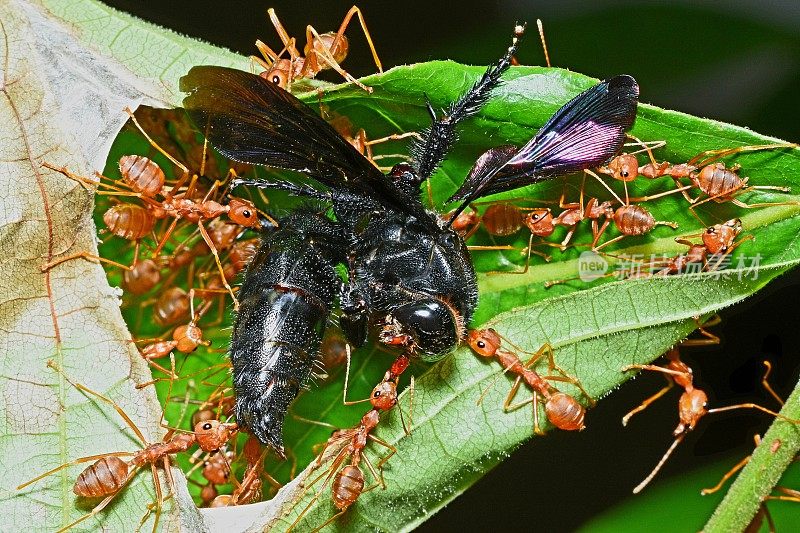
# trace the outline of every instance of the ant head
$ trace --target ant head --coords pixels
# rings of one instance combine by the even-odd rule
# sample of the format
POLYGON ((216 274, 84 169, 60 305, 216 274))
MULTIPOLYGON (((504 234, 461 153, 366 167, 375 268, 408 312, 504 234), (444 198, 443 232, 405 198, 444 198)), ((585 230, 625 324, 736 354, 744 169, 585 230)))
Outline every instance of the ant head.
POLYGON ((379 334, 379 342, 390 345, 401 345, 407 347, 423 360, 427 362, 437 361, 455 349, 463 337, 464 331, 463 318, 446 302, 432 298, 424 298, 398 307, 385 317, 383 328, 379 334))
POLYGON ((347 56, 349 49, 349 43, 346 35, 340 35, 335 47, 333 46, 337 36, 337 32, 328 32, 319 35, 319 39, 315 38, 305 44, 304 51, 305 56, 309 56, 312 50, 312 44, 315 52, 321 54, 331 54, 336 63, 341 63, 347 56))
POLYGON ((287 89, 290 76, 293 67, 291 59, 277 59, 269 70, 260 73, 259 76, 273 83, 283 89, 287 89))
POLYGON ((634 180, 638 174, 638 161, 635 155, 629 154, 622 154, 615 158, 608 164, 608 168, 612 171, 612 177, 615 179, 628 182, 634 180))
POLYGON ((533 234, 539 236, 548 236, 552 234, 554 230, 553 217, 551 210, 547 208, 537 208, 532 210, 524 219, 524 223, 533 234))
POLYGON ((245 227, 254 228, 259 228, 261 224, 259 218, 258 213, 254 205, 250 202, 243 199, 232 197, 228 203, 229 210, 228 217, 234 223, 245 227))
POLYGON ((707 413, 706 407, 707 401, 707 396, 702 390, 693 388, 683 393, 679 400, 679 414, 680 422, 674 433, 675 437, 693 430, 698 421, 707 413))
POLYGON ((374 408, 385 411, 390 409, 396 405, 397 401, 397 384, 393 381, 381 381, 373 390, 370 397, 370 402, 374 408))
POLYGON ((498 333, 492 328, 480 330, 472 330, 468 333, 467 342, 471 349, 479 355, 486 357, 490 357, 494 356, 501 345, 501 339, 498 333))
POLYGON ((195 427, 194 431, 198 444, 203 451, 211 452, 217 450, 230 440, 231 436, 235 430, 235 426, 231 424, 224 424, 216 420, 200 421, 195 427))
POLYGON ((722 224, 718 224, 708 227, 702 236, 703 243, 711 254, 722 253, 726 252, 731 245, 742 230, 742 222, 738 219, 732 219, 722 224))

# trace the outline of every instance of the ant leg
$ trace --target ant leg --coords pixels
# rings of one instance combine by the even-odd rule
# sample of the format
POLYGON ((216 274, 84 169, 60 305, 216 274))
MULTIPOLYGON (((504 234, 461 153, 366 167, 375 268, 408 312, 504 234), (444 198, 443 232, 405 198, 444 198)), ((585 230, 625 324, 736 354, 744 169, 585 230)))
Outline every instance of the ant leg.
POLYGON ((705 322, 701 324, 698 317, 693 317, 697 327, 696 331, 704 338, 686 339, 680 343, 683 346, 699 346, 716 345, 720 344, 720 337, 710 332, 705 328, 715 326, 721 322, 721 317, 717 313, 705 322))
POLYGON ((401 421, 406 436, 410 436, 413 424, 413 402, 415 387, 415 382, 413 374, 410 379, 409 392, 409 414, 408 412, 409 422, 407 426, 404 417, 402 408, 398 404, 398 408, 400 415, 401 421))
POLYGON ((154 260, 158 258, 161 251, 168 241, 175 228, 177 224, 180 219, 176 217, 173 220, 164 235, 158 243, 151 257, 154 260))
POLYGON ((189 169, 167 152, 151 138, 147 132, 141 127, 132 110, 128 106, 124 109, 136 127, 153 147, 182 171, 184 176, 189 175, 189 169))
POLYGON ((619 241, 628 235, 622 234, 609 240, 598 246, 596 246, 596 242, 602 234, 604 230, 605 226, 607 226, 609 221, 606 221, 600 231, 595 241, 592 245, 592 251, 597 252, 603 248, 609 245, 619 241))
POLYGON ((770 410, 760 405, 752 403, 742 403, 718 408, 710 409, 706 412, 709 414, 739 409, 755 409, 783 420, 795 424, 800 424, 800 420, 793 419, 776 412, 770 410))
POLYGON ((209 248, 214 258, 216 264, 223 284, 225 288, 231 296, 234 304, 234 311, 238 311, 239 306, 239 302, 234 293, 226 278, 224 270, 219 258, 219 254, 213 242, 207 232, 201 220, 198 223, 198 227, 203 238, 206 244, 209 248))
POLYGON ((551 64, 544 34, 543 25, 541 19, 537 19, 536 22, 543 50, 546 62, 546 66, 551 69, 551 64))
MULTIPOLYGON (((156 501, 151 505, 155 507, 155 515, 152 533, 156 533, 162 510, 163 501, 164 501, 161 484, 155 464, 151 463, 151 468, 156 496, 156 501)), ((140 530, 147 520, 153 508, 149 505, 145 514, 140 521, 139 526, 136 531, 140 530)), ((166 465, 165 468, 166 473, 168 470, 168 461, 166 457, 164 459, 166 465)))
MULTIPOLYGON (((705 488, 700 491, 701 495, 706 495, 714 493, 720 490, 725 483, 734 475, 744 467, 751 459, 752 455, 748 455, 741 460, 727 472, 723 476, 716 485, 710 488, 705 488)), ((755 445, 758 446, 762 442, 760 437, 757 433, 754 437, 755 445)))
POLYGON ((592 406, 596 405, 596 402, 583 387, 579 379, 575 376, 568 373, 561 367, 555 363, 553 346, 546 342, 536 353, 529 363, 532 364, 543 355, 547 354, 549 372, 556 371, 564 378, 559 380, 559 376, 545 376, 545 379, 549 379, 569 383, 579 389, 585 398, 587 398, 592 406))
POLYGON ((112 260, 105 258, 99 256, 86 251, 82 251, 67 255, 52 261, 40 267, 41 272, 46 272, 56 266, 65 262, 80 258, 93 262, 100 262, 109 264, 127 271, 132 270, 133 266, 128 266, 112 260))
POLYGON ((636 155, 643 152, 646 152, 650 161, 654 166, 658 164, 651 150, 660 148, 666 145, 666 141, 657 141, 645 142, 630 134, 626 134, 626 137, 633 140, 635 144, 641 147, 640 149, 630 153, 630 155, 636 155))
POLYGON ((783 487, 777 487, 774 489, 786 495, 784 496, 767 496, 766 499, 783 501, 800 502, 800 491, 783 487))
MULTIPOLYGON (((311 533, 316 533, 322 530, 326 527, 332 523, 346 512, 346 508, 336 513, 327 520, 322 524, 316 528, 311 531, 311 533)), ((361 493, 366 492, 366 489, 361 493)))
POLYGON ((718 160, 724 157, 738 153, 785 148, 798 148, 798 144, 792 143, 773 143, 775 144, 755 145, 751 145, 725 149, 708 150, 701 152, 692 158, 687 164, 699 167, 705 166, 718 160))
POLYGON ((364 144, 367 146, 371 146, 382 143, 394 140, 401 140, 410 137, 420 138, 419 133, 415 132, 408 132, 400 134, 394 134, 380 138, 375 139, 371 140, 365 140, 364 144))
POLYGON ((353 401, 349 401, 346 399, 347 393, 349 386, 349 377, 351 365, 351 348, 349 343, 345 343, 346 360, 345 381, 343 391, 343 404, 348 406, 357 404, 362 403, 369 402, 370 398, 359 400, 353 401))
MULTIPOLYGON (((381 470, 380 475, 372 464, 367 455, 361 455, 368 469, 373 477, 379 485, 384 490, 386 489, 386 485, 380 465, 377 469, 381 470)), ((381 460, 389 459, 393 453, 381 460)))
POLYGON ((769 376, 772 370, 772 366, 769 361, 765 360, 763 363, 765 367, 765 371, 763 376, 761 380, 762 385, 767 391, 780 405, 784 405, 784 402, 771 386, 768 381, 769 376))
POLYGON ((272 24, 279 36, 283 44, 286 48, 293 60, 300 57, 300 53, 294 45, 294 39, 289 37, 287 32, 278 18, 273 7, 267 10, 272 24))
POLYGON ((601 177, 589 169, 584 169, 584 173, 588 174, 593 177, 610 192, 615 199, 622 205, 628 205, 622 201, 622 200, 601 177))
POLYGON ((98 182, 89 178, 75 174, 63 166, 60 167, 43 160, 39 165, 59 173, 69 178, 93 189, 102 187, 106 189, 102 194, 108 196, 126 196, 142 198, 142 194, 124 187, 112 184, 117 180, 113 180, 97 172, 95 174, 98 178, 98 182), (102 182, 103 178, 113 183, 102 182))
MULTIPOLYGON (((323 46, 324 50, 313 50, 317 58, 341 75, 347 82, 355 84, 367 92, 371 94, 373 91, 372 87, 368 87, 359 81, 343 69, 335 59, 328 48, 323 46)), ((310 43, 315 39, 321 42, 321 37, 313 27, 309 25, 306 30, 307 41, 310 43)), ((304 70, 306 65, 310 65, 309 59, 310 53, 304 64, 304 70)))
POLYGON ((623 372, 629 371, 634 369, 654 371, 673 376, 682 377, 687 376, 687 372, 678 371, 663 367, 655 365, 641 365, 636 364, 632 365, 627 365, 622 367, 621 370, 623 372))
POLYGON ((372 54, 375 64, 378 69, 379 73, 383 73, 382 65, 377 53, 362 13, 358 7, 354 5, 345 16, 336 35, 336 37, 331 45, 330 49, 334 50, 344 33, 354 15, 357 15, 364 34, 372 54))
POLYGON ((67 531, 75 526, 80 523, 94 516, 103 510, 114 498, 120 491, 110 495, 105 498, 95 507, 88 513, 84 515, 75 521, 60 529, 55 533, 62 533, 67 531))
POLYGON ((81 391, 94 396, 98 399, 106 403, 112 407, 126 423, 129 427, 146 447, 149 443, 142 433, 132 420, 123 410, 119 405, 109 398, 101 394, 90 389, 79 383, 73 382, 55 362, 51 360, 47 362, 47 366, 57 371, 72 385, 81 391))
POLYGON ((677 193, 682 193, 687 196, 687 200, 692 201, 685 192, 695 187, 692 185, 682 185, 678 188, 651 195, 640 197, 636 197, 630 198, 630 201, 636 203, 641 203, 656 199, 677 193))
MULTIPOLYGON (((743 202, 734 198, 729 201, 738 207, 747 209, 769 207, 778 206, 793 205, 795 206, 800 205, 800 202, 795 201, 779 202, 765 202, 749 204, 743 202)), ((750 187, 747 189, 754 189, 757 187, 750 187)))
POLYGON ((626 426, 632 416, 643 411, 673 388, 674 384, 673 380, 666 377, 667 385, 651 396, 644 400, 641 404, 624 415, 622 419, 622 425, 626 426))
POLYGON ((346 446, 336 457, 330 469, 322 473, 313 480, 304 488, 300 498, 323 477, 327 474, 327 476, 320 488, 294 521, 287 530, 287 533, 291 533, 311 507, 319 498, 319 497, 327 486, 346 456, 346 446))
POLYGON ((522 380, 522 376, 517 376, 503 404, 503 408, 505 412, 511 412, 532 402, 533 400, 532 398, 515 404, 511 404, 516 395, 520 387, 522 380))

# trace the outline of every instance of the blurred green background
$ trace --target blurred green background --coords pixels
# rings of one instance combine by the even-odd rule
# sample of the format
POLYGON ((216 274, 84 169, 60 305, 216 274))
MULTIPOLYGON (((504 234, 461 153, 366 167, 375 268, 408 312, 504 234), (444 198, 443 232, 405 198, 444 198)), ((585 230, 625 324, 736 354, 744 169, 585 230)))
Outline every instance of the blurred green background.
MULTIPOLYGON (((543 19, 552 64, 601 78, 624 72, 635 76, 641 85, 641 101, 749 127, 761 133, 800 142, 800 109, 795 98, 800 92, 800 2, 644 2, 563 0, 557 3, 528 1, 436 3, 416 1, 360 3, 385 69, 400 64, 447 58, 470 64, 488 64, 505 48, 514 20, 529 21, 528 35, 518 57, 522 64, 545 64, 534 22, 543 19)), ((627 384, 588 414, 587 429, 580 434, 553 433, 533 446, 524 446, 462 496, 423 525, 420 531, 475 530, 531 531, 572 531, 584 526, 586 531, 696 531, 703 525, 718 499, 699 496, 699 489, 715 484, 719 475, 752 449, 752 434, 763 433, 771 420, 749 412, 707 418, 684 442, 658 478, 642 495, 631 499, 630 492, 658 460, 671 441, 671 432, 677 422, 675 391, 622 428, 621 416, 663 385, 660 376, 647 375, 627 384)), ((685 360, 691 364, 713 407, 753 400, 774 408, 758 387, 762 360, 769 359, 775 367, 774 387, 785 397, 797 381, 800 362, 800 331, 793 302, 800 301, 800 276, 796 272, 773 283, 755 298, 723 313, 722 346, 686 351, 685 360)), ((142 18, 247 55, 256 53, 253 43, 258 37, 277 50, 281 45, 266 16, 267 7, 274 7, 290 34, 302 39, 306 23, 322 32, 336 29, 351 4, 347 2, 271 1, 214 2, 206 0, 158 2, 115 0, 106 3, 142 18)), ((369 52, 355 21, 349 32, 352 52, 342 66, 357 76, 375 72, 369 52)), ((800 504, 777 502, 769 504, 780 531, 800 530, 800 504)), ((800 489, 798 475, 784 484, 800 489)))

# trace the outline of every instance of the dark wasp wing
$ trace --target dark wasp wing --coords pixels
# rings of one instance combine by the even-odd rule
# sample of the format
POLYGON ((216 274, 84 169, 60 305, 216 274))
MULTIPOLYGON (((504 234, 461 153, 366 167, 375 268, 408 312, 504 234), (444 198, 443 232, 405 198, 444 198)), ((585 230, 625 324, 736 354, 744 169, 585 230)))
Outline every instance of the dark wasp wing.
POLYGON ((559 109, 527 144, 515 152, 507 147, 492 149, 479 158, 461 187, 448 201, 464 200, 462 207, 477 198, 509 190, 557 176, 571 173, 601 165, 619 153, 625 138, 625 133, 632 125, 635 118, 639 92, 638 83, 629 75, 620 75, 604 81, 579 94, 559 109))
POLYGON ((265 79, 247 72, 219 66, 196 66, 180 79, 180 90, 189 93, 184 100, 184 106, 195 123, 205 134, 211 144, 227 158, 245 163, 275 167, 300 172, 333 189, 341 188, 372 198, 392 209, 414 215, 418 218, 430 219, 419 202, 411 201, 383 174, 311 109, 291 94, 265 79))

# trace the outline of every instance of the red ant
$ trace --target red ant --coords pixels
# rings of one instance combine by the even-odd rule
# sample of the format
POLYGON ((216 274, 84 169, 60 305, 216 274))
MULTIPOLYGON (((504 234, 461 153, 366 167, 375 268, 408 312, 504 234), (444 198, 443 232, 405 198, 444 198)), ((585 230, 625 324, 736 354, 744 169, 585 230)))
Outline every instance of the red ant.
MULTIPOLYGON (((141 350, 141 355, 148 363, 175 378, 174 370, 170 372, 156 364, 151 360, 162 358, 171 354, 174 350, 186 354, 192 353, 200 346, 210 346, 212 341, 203 339, 203 333, 197 322, 207 310, 210 302, 204 305, 197 313, 194 309, 194 288, 189 293, 188 298, 191 310, 191 320, 186 324, 181 325, 175 328, 172 334, 172 340, 161 340, 145 345, 141 350)), ((141 388, 151 383, 138 385, 137 388, 141 388)))
MULTIPOLYGON (((339 511, 314 531, 321 530, 346 512, 348 508, 356 502, 360 495, 379 486, 385 488, 385 481, 379 472, 383 465, 398 451, 395 447, 374 435, 373 431, 380 422, 380 414, 393 408, 398 402, 397 388, 400 375, 408 367, 409 357, 405 353, 397 358, 380 383, 376 385, 368 399, 351 402, 346 401, 349 363, 345 379, 344 402, 347 405, 369 401, 373 407, 362 418, 358 426, 346 430, 336 429, 321 451, 313 468, 319 468, 324 460, 329 460, 333 455, 332 464, 328 469, 308 484, 309 488, 325 477, 322 487, 290 526, 289 531, 294 529, 328 484, 333 479, 331 495, 334 505, 339 511), (390 450, 374 467, 363 451, 370 440, 390 450), (376 483, 366 488, 365 477, 360 465, 362 458, 376 483), (349 458, 350 462, 339 471, 339 467, 349 458), (327 453, 332 449, 337 451, 327 453)), ((410 388, 413 397, 414 381, 412 376, 410 388)), ((406 434, 411 433, 403 421, 406 434)))
MULTIPOLYGON (((717 224, 709 227, 700 234, 702 242, 697 244, 683 238, 675 239, 678 243, 688 246, 687 252, 668 259, 660 264, 650 265, 658 268, 652 275, 669 275, 685 273, 689 270, 689 265, 700 265, 702 271, 712 271, 717 269, 726 256, 730 255, 736 248, 746 241, 752 239, 751 235, 735 241, 742 230, 742 222, 738 219, 732 219, 721 224, 717 224)), ((649 275, 646 271, 643 275, 649 275)))
MULTIPOLYGON (((195 223, 203 239, 213 255, 225 287, 233 298, 234 308, 238 308, 238 301, 224 275, 218 252, 203 223, 226 214, 231 221, 241 226, 257 229, 263 225, 275 223, 269 217, 261 218, 255 206, 247 200, 232 197, 225 206, 210 198, 222 183, 217 180, 201 200, 192 198, 198 178, 195 174, 185 192, 181 188, 190 175, 189 169, 157 145, 141 127, 131 111, 126 109, 132 121, 153 147, 163 154, 182 171, 182 176, 168 191, 164 190, 163 172, 156 163, 143 156, 124 156, 120 161, 120 167, 123 177, 123 186, 88 179, 77 175, 62 167, 57 167, 45 162, 43 165, 81 183, 93 186, 101 185, 106 189, 105 194, 139 197, 144 203, 145 207, 127 203, 114 206, 105 213, 104 220, 113 234, 137 242, 134 260, 135 266, 138 255, 138 241, 152 231, 156 220, 168 218, 174 219, 153 251, 153 258, 157 256, 175 229, 179 220, 195 223), (155 199, 160 194, 164 200, 155 199)), ((48 269, 67 260, 82 257, 87 259, 104 261, 127 270, 132 268, 85 252, 79 252, 50 263, 43 268, 48 269)))
POLYGON ((798 202, 774 202, 747 204, 737 199, 740 194, 753 190, 774 190, 789 193, 789 188, 780 186, 748 185, 748 178, 741 178, 738 173, 741 167, 738 163, 729 168, 717 160, 730 155, 745 152, 786 148, 798 148, 796 143, 776 143, 774 144, 742 146, 730 149, 709 150, 701 152, 685 163, 673 165, 668 162, 657 163, 651 153, 651 162, 640 167, 635 158, 620 156, 614 160, 602 171, 615 177, 624 175, 629 176, 641 175, 649 179, 653 179, 664 176, 670 176, 680 187, 676 190, 640 199, 645 200, 679 191, 691 205, 690 210, 709 201, 720 203, 730 202, 739 207, 750 208, 784 205, 796 205, 798 202), (701 194, 693 200, 686 191, 690 187, 696 187, 701 194), (691 184, 688 188, 680 184, 680 178, 688 178, 691 184), (707 197, 701 200, 702 194, 707 197))
MULTIPOLYGON (((538 403, 540 393, 545 399, 545 412, 549 421, 556 427, 565 430, 580 430, 584 428, 585 409, 573 397, 559 391, 549 384, 547 380, 570 383, 578 388, 593 406, 594 401, 583 388, 578 379, 570 376, 554 362, 552 347, 548 344, 543 345, 524 365, 517 354, 502 347, 502 338, 493 328, 478 330, 470 330, 466 342, 476 354, 483 357, 496 357, 504 369, 503 374, 510 372, 517 375, 513 385, 503 405, 505 412, 514 410, 530 403, 533 403, 534 429, 535 434, 544 434, 539 425, 539 412, 538 403), (555 376, 549 375, 543 377, 530 368, 547 355, 550 371, 556 370, 560 375, 555 376), (532 398, 515 404, 511 404, 523 380, 533 391, 532 398)), ((490 385, 482 393, 478 401, 479 406, 492 386, 490 385)))
POLYGON ((281 484, 264 471, 263 465, 267 450, 262 450, 262 446, 255 437, 249 437, 242 451, 247 463, 241 482, 235 481, 236 486, 231 495, 219 495, 211 502, 210 507, 219 507, 249 504, 260 500, 262 495, 262 477, 266 478, 273 487, 279 488, 281 484))
MULTIPOLYGON (((169 486, 174 487, 170 466, 170 455, 186 451, 196 443, 205 451, 216 451, 237 432, 237 424, 227 424, 216 421, 205 421, 198 424, 192 433, 176 433, 171 428, 161 442, 150 443, 128 415, 111 399, 69 379, 53 361, 49 361, 47 365, 62 374, 69 383, 79 390, 113 407, 145 447, 136 452, 114 452, 82 457, 56 467, 18 486, 17 491, 67 467, 91 461, 95 461, 80 473, 73 487, 74 494, 87 498, 104 498, 91 511, 59 530, 59 533, 67 530, 101 512, 133 478, 140 468, 150 464, 156 494, 154 532, 156 531, 162 510, 164 498, 156 463, 162 463, 169 486), (124 461, 120 457, 130 456, 130 460, 124 461)), ((150 506, 139 525, 143 525, 152 509, 150 506)))
POLYGON ((390 158, 401 158, 405 156, 394 154, 383 154, 377 155, 373 154, 372 147, 385 142, 405 139, 409 137, 418 137, 417 132, 408 132, 400 134, 393 134, 377 139, 369 140, 364 128, 360 128, 356 131, 352 122, 348 117, 329 110, 328 106, 321 101, 319 103, 321 116, 344 138, 361 154, 363 155, 382 171, 386 172, 391 167, 382 167, 378 166, 377 161, 381 159, 390 158))
POLYGON ((259 75, 287 90, 291 91, 291 85, 294 79, 312 79, 322 70, 333 69, 348 81, 371 93, 373 89, 364 85, 341 68, 340 64, 347 56, 349 45, 347 38, 344 34, 353 16, 357 16, 371 51, 379 73, 383 72, 382 67, 361 11, 358 7, 353 6, 346 14, 337 32, 328 32, 321 35, 309 24, 306 29, 306 44, 304 49, 305 57, 301 55, 295 44, 295 38, 290 38, 277 16, 274 9, 270 8, 268 12, 270 19, 284 46, 280 53, 276 53, 268 46, 258 39, 255 44, 264 58, 250 57, 266 70, 259 75), (283 52, 288 52, 290 59, 282 58, 283 52))
POLYGON ((668 360, 667 366, 645 365, 628 365, 622 368, 622 372, 634 369, 647 370, 663 373, 671 380, 666 387, 647 399, 639 406, 628 413, 622 420, 625 426, 633 415, 644 410, 652 403, 662 396, 675 384, 685 389, 678 401, 679 423, 673 433, 675 438, 672 444, 648 476, 638 485, 633 489, 633 493, 640 493, 655 476, 687 434, 693 430, 702 417, 709 414, 739 409, 755 409, 793 423, 800 425, 800 421, 794 420, 754 403, 746 403, 727 406, 707 410, 707 397, 704 391, 694 387, 692 369, 680 359, 680 353, 677 347, 668 351, 665 355, 668 360))
MULTIPOLYGON (((609 277, 618 276, 630 279, 646 277, 653 275, 665 276, 690 272, 689 265, 701 265, 701 271, 713 271, 719 268, 725 258, 744 242, 750 240, 753 236, 747 236, 735 241, 742 230, 742 225, 740 219, 732 219, 721 224, 717 224, 709 227, 697 236, 701 236, 702 242, 698 244, 684 238, 677 238, 676 242, 688 246, 687 252, 670 258, 649 263, 637 264, 626 271, 611 272, 597 277, 609 277)), ((543 285, 547 288, 580 278, 576 277, 564 279, 548 281, 543 285)))

